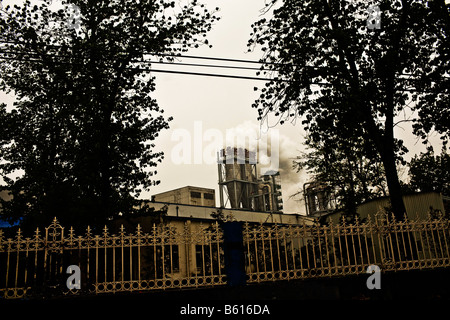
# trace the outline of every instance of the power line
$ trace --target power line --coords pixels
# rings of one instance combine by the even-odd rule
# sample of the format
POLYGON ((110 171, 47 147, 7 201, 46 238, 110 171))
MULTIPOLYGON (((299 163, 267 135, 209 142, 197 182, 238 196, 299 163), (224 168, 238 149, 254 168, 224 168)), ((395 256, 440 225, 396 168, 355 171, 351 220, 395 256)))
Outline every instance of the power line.
MULTIPOLYGON (((191 67, 217 68, 222 69, 250 70, 259 71, 268 71, 275 72, 280 70, 278 69, 266 69, 262 67, 262 65, 288 66, 291 67, 296 66, 301 68, 320 69, 326 69, 326 66, 308 66, 283 63, 269 62, 264 62, 252 60, 236 59, 231 58, 211 57, 188 55, 174 54, 143 52, 142 55, 149 55, 165 57, 193 59, 213 61, 232 62, 238 63, 257 64, 261 65, 261 67, 257 68, 252 67, 234 66, 222 65, 206 64, 192 63, 172 62, 156 61, 152 60, 146 61, 131 61, 135 63, 146 63, 174 65, 191 67)), ((0 40, 0 43, 21 45, 28 43, 15 41, 8 41, 0 40)), ((70 56, 57 55, 53 54, 48 57, 72 57, 70 56)), ((58 48, 61 45, 49 45, 45 44, 46 46, 58 48)), ((11 51, 8 53, 23 53, 23 51, 11 51)), ((40 55, 37 53, 28 52, 25 54, 34 55, 40 55)), ((412 76, 409 74, 402 74, 399 76, 412 76)), ((251 78, 253 77, 240 77, 244 79, 251 78)), ((254 77, 254 79, 260 80, 260 78, 254 77)), ((416 80, 414 79, 402 79, 405 80, 416 80)), ((187 71, 183 74, 189 74, 187 71)), ((163 73, 163 70, 159 71, 163 73)))
POLYGON ((202 56, 182 55, 178 55, 159 53, 144 52, 144 54, 154 55, 157 56, 171 57, 178 58, 176 57, 192 59, 207 60, 211 60, 229 62, 245 63, 252 64, 262 64, 281 65, 289 65, 287 64, 271 62, 264 62, 253 60, 234 59, 230 58, 226 58, 208 57, 202 56))
POLYGON ((257 68, 249 67, 229 66, 223 65, 214 65, 202 64, 188 63, 168 62, 155 61, 149 60, 151 61, 131 61, 134 63, 141 63, 158 64, 175 65, 179 66, 198 67, 210 68, 229 69, 249 70, 260 71, 273 71, 275 70, 257 68))
MULTIPOLYGON (((130 62, 135 63, 160 64, 173 65, 191 67, 213 68, 224 69, 249 70, 258 71, 278 71, 275 69, 266 69, 262 67, 257 68, 255 67, 251 67, 227 65, 219 64, 221 65, 211 64, 192 63, 174 62, 169 62, 153 60, 133 60, 130 62)), ((242 62, 245 60, 220 58, 204 57, 184 56, 183 57, 198 59, 203 59, 223 61, 238 61, 242 62)), ((40 53, 17 51, 10 51, 12 50, 5 51, 1 51, 0 47, 0 53, 9 54, 24 54, 32 56, 36 56, 41 57, 40 53)), ((72 57, 68 55, 54 54, 50 55, 46 55, 49 57, 60 58, 68 58, 72 57)), ((255 60, 251 63, 257 63, 255 60)), ((174 57, 182 57, 180 56, 171 56, 174 57)))
MULTIPOLYGON (((158 69, 129 67, 125 69, 131 70, 151 72, 202 76, 228 78, 250 80, 266 81, 285 82, 294 82, 288 79, 268 78, 261 78, 249 76, 233 75, 214 73, 191 72, 178 70, 164 70, 158 69)), ((160 64, 184 66, 190 67, 223 68, 242 70, 248 70, 269 71, 276 72, 276 69, 268 69, 248 67, 206 64, 188 63, 153 61, 139 60, 141 61, 130 61, 136 63, 160 64)), ((179 57, 191 59, 214 60, 221 61, 245 63, 262 63, 256 61, 248 60, 225 58, 219 58, 198 56, 186 55, 182 55, 147 53, 146 54, 150 55, 174 57, 175 58, 179 57)), ((41 57, 40 53, 17 51, 5 51, 0 49, 0 54, 12 54, 23 53, 28 55, 41 57)), ((0 57, 3 60, 11 60, 35 62, 43 62, 43 60, 36 59, 36 60, 16 58, 12 57, 0 57)), ((64 55, 52 54, 47 57, 54 58, 70 58, 70 55, 64 55)), ((331 86, 331 83, 315 82, 312 85, 331 86)), ((404 80, 416 80, 414 79, 398 78, 404 80)), ((16 42, 10 42, 4 42, 6 43, 19 44, 16 42)), ((60 62, 58 63, 72 64, 68 62, 60 62)), ((409 90, 405 89, 405 91, 415 91, 413 90, 409 90)))
MULTIPOLYGON (((305 66, 286 63, 250 60, 229 58, 215 57, 200 56, 177 54, 161 53, 142 51, 142 55, 149 55, 165 57, 176 58, 181 58, 201 60, 215 61, 228 62, 240 63, 251 64, 268 65, 283 66, 294 66, 311 68, 318 69, 326 67, 309 66, 305 66)), ((12 41, 8 41, 0 40, 0 44, 8 44, 25 45, 30 44, 25 42, 12 41)), ((60 45, 50 45, 44 44, 47 46, 56 48, 63 47, 60 45)), ((126 53, 126 50, 121 52, 126 53)), ((241 68, 246 69, 246 66, 241 68)))
MULTIPOLYGON (((292 80, 287 80, 275 78, 276 79, 263 78, 235 75, 231 75, 215 73, 211 73, 191 72, 176 70, 165 70, 149 68, 127 67, 126 70, 138 71, 147 72, 164 73, 186 75, 190 75, 211 77, 228 78, 234 79, 249 80, 268 81, 285 82, 289 82, 292 80)), ((18 58, 10 57, 0 57, 0 60, 9 60, 24 61, 26 60, 18 58)), ((39 63, 44 61, 36 59, 34 60, 29 59, 28 62, 35 63, 39 63)), ((69 64, 71 63, 65 62, 59 62, 65 64, 69 64)))
MULTIPOLYGON (((228 78, 234 79, 253 80, 265 81, 286 82, 293 82, 290 80, 280 79, 274 78, 270 79, 266 78, 261 78, 246 76, 229 75, 223 74, 219 74, 192 72, 181 71, 169 70, 164 70, 145 68, 128 68, 132 70, 143 71, 144 71, 160 73, 181 74, 182 75, 191 75, 211 77, 228 78)), ((312 83, 315 84, 320 84, 318 83, 312 83)))
MULTIPOLYGON (((163 73, 173 74, 188 75, 200 76, 211 77, 225 78, 245 80, 271 81, 278 82, 294 82, 288 79, 284 79, 272 78, 273 79, 265 78, 261 78, 246 76, 231 75, 212 73, 189 72, 185 71, 173 70, 164 70, 148 68, 135 68, 130 67, 124 69, 130 70, 146 72, 163 73)), ((311 82, 310 85, 327 86, 333 86, 329 83, 319 82, 311 82)), ((409 89, 403 89, 399 91, 410 92, 418 92, 417 90, 409 89)), ((8 58, 0 57, 0 59, 21 60, 16 58, 8 58)), ((28 60, 31 62, 41 62, 43 61, 37 60, 28 60)))

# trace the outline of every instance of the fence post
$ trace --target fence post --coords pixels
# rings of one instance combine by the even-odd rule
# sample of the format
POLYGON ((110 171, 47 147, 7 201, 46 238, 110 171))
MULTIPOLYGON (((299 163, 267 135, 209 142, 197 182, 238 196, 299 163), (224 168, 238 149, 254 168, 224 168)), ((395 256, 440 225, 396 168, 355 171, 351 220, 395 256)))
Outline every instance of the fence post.
POLYGON ((245 285, 246 281, 244 253, 243 235, 242 230, 242 223, 234 221, 232 222, 226 222, 223 224, 224 240, 224 255, 225 269, 227 277, 227 281, 228 285, 233 286, 245 285))
POLYGON ((63 260, 62 258, 64 247, 63 249, 64 237, 64 227, 61 226, 55 216, 51 225, 45 228, 44 253, 43 285, 41 294, 45 296, 58 295, 62 289, 61 285, 62 281, 62 272, 63 268, 62 264, 63 260))

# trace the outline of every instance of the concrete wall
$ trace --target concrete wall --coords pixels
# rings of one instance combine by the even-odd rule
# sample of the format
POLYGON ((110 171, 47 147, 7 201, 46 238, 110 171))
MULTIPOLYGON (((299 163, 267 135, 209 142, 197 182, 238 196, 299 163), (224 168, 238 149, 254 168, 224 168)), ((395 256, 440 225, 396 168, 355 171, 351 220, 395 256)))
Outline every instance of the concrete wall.
MULTIPOLYGON (((440 193, 434 192, 424 192, 422 193, 416 193, 403 196, 404 205, 409 219, 420 219, 422 220, 427 219, 430 210, 439 210, 444 213, 444 206, 442 196, 440 193)), ((358 206, 357 211, 359 214, 361 219, 366 218, 370 215, 373 219, 377 213, 384 213, 390 205, 389 197, 383 197, 381 198, 372 200, 358 206)), ((336 212, 330 216, 334 222, 338 222, 341 212, 336 212)))
POLYGON ((160 202, 164 202, 195 205, 202 206, 215 206, 215 191, 216 190, 212 189, 190 186, 185 187, 176 189, 154 195, 154 200, 160 202), (194 194, 198 194, 198 197, 192 195, 194 194), (205 197, 205 194, 210 195, 205 197), (212 196, 212 199, 207 198, 212 196))
POLYGON ((295 214, 271 213, 250 211, 235 209, 229 209, 225 208, 221 209, 216 207, 207 207, 179 204, 174 203, 158 202, 149 202, 147 205, 156 209, 159 210, 165 206, 167 206, 168 210, 166 219, 172 217, 176 218, 195 219, 200 219, 206 221, 214 222, 216 220, 210 215, 213 213, 217 213, 218 210, 222 210, 224 217, 234 220, 239 221, 257 223, 267 223, 290 224, 311 224, 312 220, 301 215, 295 214))

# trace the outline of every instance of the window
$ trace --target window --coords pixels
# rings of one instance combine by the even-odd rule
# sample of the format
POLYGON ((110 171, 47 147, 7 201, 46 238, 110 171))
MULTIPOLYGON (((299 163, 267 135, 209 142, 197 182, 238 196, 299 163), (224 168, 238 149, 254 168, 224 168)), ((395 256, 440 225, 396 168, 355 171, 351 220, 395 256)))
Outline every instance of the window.
POLYGON ((190 194, 192 198, 201 198, 201 194, 202 193, 198 192, 191 191, 190 194))
POLYGON ((204 199, 213 200, 214 200, 214 194, 210 193, 205 193, 203 194, 204 198, 204 199))

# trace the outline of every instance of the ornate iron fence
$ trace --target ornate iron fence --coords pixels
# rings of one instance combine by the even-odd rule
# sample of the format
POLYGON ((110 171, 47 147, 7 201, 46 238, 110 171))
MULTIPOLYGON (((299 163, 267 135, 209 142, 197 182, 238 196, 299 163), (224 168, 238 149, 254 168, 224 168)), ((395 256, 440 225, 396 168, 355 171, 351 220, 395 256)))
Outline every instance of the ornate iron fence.
POLYGON ((360 223, 357 218, 354 224, 347 223, 320 225, 316 223, 312 225, 282 226, 254 226, 246 225, 244 229, 244 237, 246 268, 247 277, 249 282, 297 279, 316 277, 341 276, 365 273, 369 265, 375 264, 385 271, 407 270, 446 267, 450 266, 450 256, 449 251, 450 241, 449 220, 441 216, 437 218, 430 217, 426 220, 408 220, 398 221, 385 215, 377 215, 375 219, 368 219, 365 223, 360 223))
MULTIPOLYGON (((101 234, 96 235, 88 228, 85 234, 77 236, 71 227, 68 231, 55 220, 43 231, 37 229, 32 237, 25 237, 19 229, 14 238, 6 238, 0 228, 0 298, 21 298, 27 296, 43 296, 81 294, 91 294, 221 285, 226 284, 223 231, 219 224, 201 225, 187 222, 183 225, 154 225, 149 232, 144 232, 139 225, 134 233, 126 233, 122 225, 116 234, 111 234, 106 227, 101 234), (81 274, 81 289, 68 289, 66 282, 69 276, 66 269, 72 265, 78 266, 81 274)), ((440 268, 450 266, 450 241, 449 220, 441 216, 424 220, 408 220, 398 221, 385 215, 381 215, 362 223, 357 220, 352 225, 347 223, 319 225, 253 225, 246 223, 243 227, 243 254, 245 258, 245 270, 248 282, 255 282, 339 276, 364 273, 369 265, 376 264, 384 271, 440 268)))
POLYGON ((94 235, 89 227, 84 236, 76 236, 72 227, 67 234, 56 218, 43 234, 38 228, 33 237, 25 238, 19 229, 14 239, 5 239, 0 229, 0 296, 7 298, 20 298, 31 295, 35 296, 89 293, 107 293, 123 291, 140 291, 158 289, 193 287, 225 284, 225 277, 223 270, 223 240, 222 233, 217 224, 192 228, 187 222, 181 230, 169 225, 153 226, 151 232, 144 233, 139 225, 135 232, 127 234, 122 226, 117 234, 110 234, 105 226, 102 235, 94 235), (81 281, 81 289, 67 289, 66 280, 70 275, 65 272, 71 264, 80 267, 81 281))

